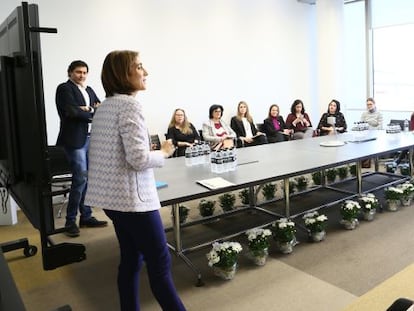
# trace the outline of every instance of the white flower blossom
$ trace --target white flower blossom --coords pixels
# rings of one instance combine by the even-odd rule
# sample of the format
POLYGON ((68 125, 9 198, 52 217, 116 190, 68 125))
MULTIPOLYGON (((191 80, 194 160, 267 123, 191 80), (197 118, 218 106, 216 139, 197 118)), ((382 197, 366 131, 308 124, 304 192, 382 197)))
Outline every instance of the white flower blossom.
POLYGON ((208 254, 207 252, 206 256, 208 260, 208 264, 210 267, 216 264, 220 263, 220 260, 228 256, 234 256, 242 251, 242 248, 239 242, 226 242, 228 241, 220 243, 216 242, 215 241, 212 245, 212 249, 208 254))

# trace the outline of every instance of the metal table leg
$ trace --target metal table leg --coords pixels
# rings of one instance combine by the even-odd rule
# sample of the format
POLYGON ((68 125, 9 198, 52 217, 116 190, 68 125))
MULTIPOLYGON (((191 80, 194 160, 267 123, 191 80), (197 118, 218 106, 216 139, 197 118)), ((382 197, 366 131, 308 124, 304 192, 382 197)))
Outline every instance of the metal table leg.
POLYGON ((284 181, 284 187, 285 205, 285 215, 287 218, 290 217, 290 199, 289 182, 289 178, 285 178, 284 181))

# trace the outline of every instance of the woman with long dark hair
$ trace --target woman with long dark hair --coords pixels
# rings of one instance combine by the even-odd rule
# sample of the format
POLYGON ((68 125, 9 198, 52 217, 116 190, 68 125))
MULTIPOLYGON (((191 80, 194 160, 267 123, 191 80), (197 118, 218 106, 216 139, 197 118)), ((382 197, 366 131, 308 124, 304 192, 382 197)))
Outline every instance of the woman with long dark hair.
POLYGON ((334 99, 329 103, 327 112, 322 115, 318 125, 319 134, 322 136, 327 135, 331 135, 335 133, 343 133, 347 130, 347 126, 344 115, 340 111, 340 102, 334 99))
POLYGON ((286 123, 287 127, 293 130, 293 139, 299 139, 308 138, 312 137, 313 133, 312 125, 309 116, 305 111, 305 108, 303 103, 300 99, 296 99, 291 106, 291 113, 287 116, 286 123))

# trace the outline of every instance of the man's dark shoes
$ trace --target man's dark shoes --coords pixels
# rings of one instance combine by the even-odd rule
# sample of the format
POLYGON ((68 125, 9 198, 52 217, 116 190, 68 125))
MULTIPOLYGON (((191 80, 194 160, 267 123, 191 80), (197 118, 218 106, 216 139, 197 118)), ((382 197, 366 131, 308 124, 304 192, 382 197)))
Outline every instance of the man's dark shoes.
POLYGON ((86 227, 94 228, 99 227, 103 227, 107 226, 108 222, 106 221, 100 221, 98 220, 94 217, 90 217, 90 218, 86 220, 82 220, 81 218, 79 225, 81 228, 86 227))
POLYGON ((72 237, 77 237, 81 234, 80 233, 79 229, 75 222, 73 222, 65 225, 65 227, 66 231, 64 232, 67 236, 72 237))

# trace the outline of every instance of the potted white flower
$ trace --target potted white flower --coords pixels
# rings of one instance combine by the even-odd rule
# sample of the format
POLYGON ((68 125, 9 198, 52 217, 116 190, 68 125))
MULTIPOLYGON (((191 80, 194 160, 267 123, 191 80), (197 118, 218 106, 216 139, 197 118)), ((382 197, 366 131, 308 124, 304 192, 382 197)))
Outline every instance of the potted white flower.
POLYGON ((324 240, 326 235, 326 224, 328 219, 326 215, 322 214, 320 214, 316 211, 313 212, 307 213, 303 216, 303 217, 305 224, 305 226, 308 230, 310 238, 315 242, 319 242, 324 240))
POLYGON ((342 219, 340 223, 343 224, 346 229, 351 230, 355 229, 356 227, 359 223, 358 218, 357 218, 361 208, 360 204, 356 201, 351 200, 347 200, 341 205, 340 214, 341 212, 342 219))
POLYGON ((376 213, 376 211, 379 206, 379 202, 375 195, 371 193, 366 193, 368 194, 362 194, 358 199, 359 203, 360 203, 364 219, 364 220, 371 221, 373 220, 376 213))
POLYGON ((249 252, 249 256, 252 258, 256 265, 261 265, 259 266, 265 265, 268 254, 269 243, 268 239, 272 234, 269 229, 257 228, 252 228, 254 229, 247 230, 245 234, 247 235, 249 252))
POLYGON ((296 233, 295 223, 287 218, 281 218, 272 224, 271 229, 273 234, 273 238, 276 242, 276 244, 280 252, 287 254, 291 253, 296 242, 295 231, 296 233))
POLYGON ((401 189, 403 193, 400 199, 401 203, 403 206, 407 206, 411 205, 412 197, 413 199, 414 190, 414 186, 413 184, 409 182, 406 182, 400 185, 397 187, 401 189))
POLYGON ((224 242, 220 243, 216 242, 212 244, 212 249, 207 255, 208 265, 213 268, 214 274, 226 280, 230 280, 233 279, 236 272, 238 255, 242 250, 240 243, 236 242, 224 242))
POLYGON ((397 211, 400 204, 400 201, 403 194, 403 190, 401 188, 397 187, 390 186, 390 187, 384 189, 385 198, 387 202, 387 209, 390 211, 397 211))

